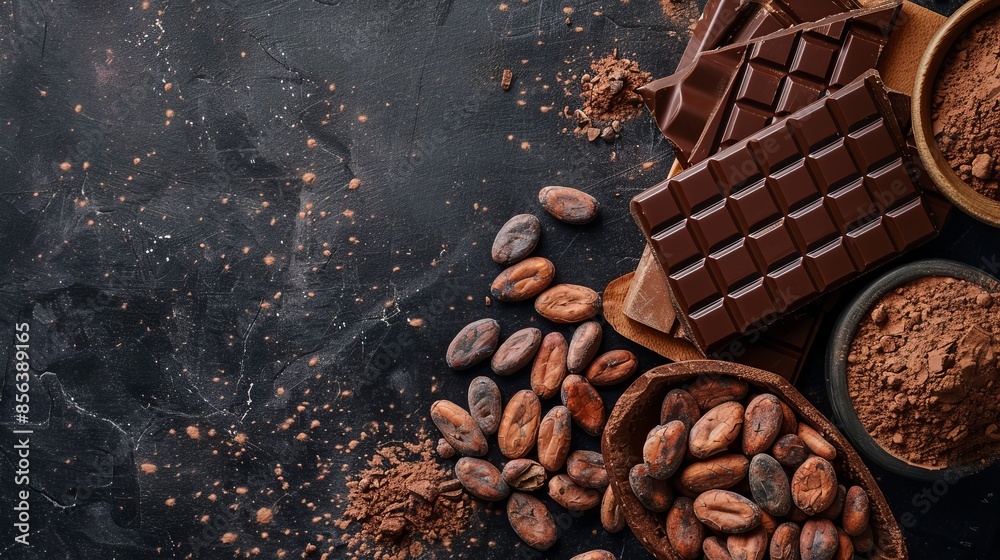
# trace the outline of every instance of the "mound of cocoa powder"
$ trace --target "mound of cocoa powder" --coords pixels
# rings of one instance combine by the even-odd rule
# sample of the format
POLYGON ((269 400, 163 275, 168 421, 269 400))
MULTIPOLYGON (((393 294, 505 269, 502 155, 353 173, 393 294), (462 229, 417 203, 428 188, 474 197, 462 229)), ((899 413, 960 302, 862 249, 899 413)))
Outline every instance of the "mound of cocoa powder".
POLYGON ((565 117, 577 119, 576 133, 587 136, 590 141, 602 138, 608 141, 613 141, 620 135, 623 123, 642 113, 643 100, 634 90, 652 81, 651 75, 642 69, 635 60, 620 57, 616 49, 612 53, 591 62, 590 72, 583 74, 580 79, 582 107, 571 112, 568 106, 565 111, 565 117))
POLYGON ((929 277, 914 281, 897 289, 878 302, 860 326, 848 357, 847 379, 850 397, 862 423, 880 445, 894 455, 913 464, 935 468, 987 461, 1000 455, 1000 409, 997 405, 1000 394, 997 359, 1000 355, 1000 293, 991 293, 974 283, 947 277, 929 277))
POLYGON ((955 43, 944 62, 939 73, 932 102, 932 117, 935 137, 944 156, 954 171, 968 184, 980 193, 990 198, 999 199, 1000 161, 996 158, 1000 149, 1000 11, 995 11, 975 23, 955 43))

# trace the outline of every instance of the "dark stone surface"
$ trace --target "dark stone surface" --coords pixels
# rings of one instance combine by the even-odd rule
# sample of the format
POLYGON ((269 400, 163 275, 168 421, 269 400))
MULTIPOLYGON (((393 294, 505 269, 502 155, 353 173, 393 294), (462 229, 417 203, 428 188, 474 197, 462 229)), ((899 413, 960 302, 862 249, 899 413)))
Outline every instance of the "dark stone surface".
MULTIPOLYGON (((571 125, 558 114, 578 93, 560 83, 615 47, 657 77, 671 72, 683 46, 687 21, 670 21, 655 0, 573 3, 572 26, 566 26, 565 2, 509 0, 505 11, 494 2, 415 0, 156 1, 26 0, 0 4, 0 208, 0 334, 7 363, 2 395, 0 557, 15 559, 227 558, 260 547, 260 558, 298 557, 318 536, 336 544, 342 535, 322 515, 340 516, 346 473, 356 472, 379 443, 414 440, 435 398, 463 400, 467 383, 486 366, 458 374, 445 370, 442 354, 453 333, 470 320, 493 315, 508 333, 538 321, 529 304, 484 306, 489 283, 500 269, 488 257, 493 234, 513 213, 540 212, 534 195, 545 184, 568 184, 594 193, 604 206, 599 223, 580 229, 544 219, 540 253, 555 261, 559 280, 600 287, 635 267, 643 240, 627 213, 628 198, 663 178, 673 157, 648 117, 631 120, 618 144, 590 143, 561 130, 571 125), (31 548, 13 546, 15 324, 30 324, 31 404, 31 548), (276 510, 267 540, 249 516, 263 505, 276 510), (505 67, 514 71, 513 90, 501 92, 498 78, 505 67), (225 531, 239 535, 232 545, 219 541, 225 531)), ((913 559, 970 559, 996 556, 996 468, 971 481, 928 486, 882 474, 883 487, 898 515, 913 514, 907 532, 913 559)), ((940 239, 911 257, 946 256, 998 271, 997 232, 958 215, 940 239)), ((602 546, 626 558, 646 557, 633 537, 603 535, 593 513, 577 519, 564 516, 563 539, 545 558, 564 558, 602 546)), ((501 559, 525 553, 503 518, 483 513, 452 547, 455 556, 501 559)), ((826 411, 820 343, 799 386, 826 411)), ((608 332, 604 346, 636 349, 644 370, 663 361, 608 332)), ((500 381, 506 395, 528 384, 524 373, 500 381)), ((577 447, 597 449, 596 440, 578 435, 577 447)), ((932 4, 947 14, 958 2, 932 4)))

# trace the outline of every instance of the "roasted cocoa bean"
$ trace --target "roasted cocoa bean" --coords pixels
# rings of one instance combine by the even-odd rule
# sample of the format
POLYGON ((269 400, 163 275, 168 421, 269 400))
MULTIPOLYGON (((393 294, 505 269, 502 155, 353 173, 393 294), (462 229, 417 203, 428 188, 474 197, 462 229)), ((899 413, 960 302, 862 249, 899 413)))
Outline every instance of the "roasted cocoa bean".
POLYGON ((782 426, 780 431, 780 435, 793 434, 797 433, 798 421, 797 416, 790 406, 783 402, 781 402, 782 414, 782 426))
POLYGON ((838 538, 838 544, 836 552, 834 556, 834 560, 855 560, 855 553, 853 543, 850 536, 842 528, 837 528, 838 538))
POLYGON ((874 535, 870 524, 866 524, 860 535, 852 537, 853 546, 856 553, 865 554, 871 551, 874 546, 874 535))
POLYGON ((486 438, 481 429, 469 413, 456 404, 449 401, 441 400, 431 404, 431 416, 432 420, 446 441, 456 452, 466 455, 479 457, 485 455, 488 451, 488 444, 486 438))
POLYGON ((575 225, 587 224, 595 219, 599 211, 600 206, 598 202, 593 196, 573 188, 558 186, 547 186, 540 190, 538 198, 544 210, 560 221, 575 225))
POLYGON ((705 526, 699 521, 694 512, 693 500, 686 497, 678 497, 673 503, 667 515, 666 530, 668 541, 682 560, 697 560, 702 553, 702 544, 706 536, 705 526))
POLYGON ((553 332, 546 335, 536 356, 532 367, 530 379, 532 389, 541 399, 548 399, 557 395, 567 374, 566 364, 567 350, 567 344, 563 335, 557 332, 553 332))
POLYGON ((572 433, 572 423, 570 411, 564 406, 554 406, 545 416, 540 423, 538 438, 538 455, 539 463, 548 471, 556 471, 561 470, 569 453, 572 433))
POLYGON ((536 328, 530 327, 517 331, 512 335, 501 345, 493 356, 491 366, 495 374, 503 376, 510 375, 524 368, 535 356, 542 342, 542 332, 536 328))
POLYGON ((599 350, 603 335, 603 330, 599 322, 590 321, 580 325, 575 331, 570 342, 567 357, 567 369, 569 373, 578 374, 585 371, 596 355, 599 350))
POLYGON ((544 487, 547 481, 547 476, 545 468, 540 464, 532 460, 523 458, 521 459, 514 459, 506 464, 501 474, 505 482, 512 488, 519 491, 530 492, 538 490, 544 487))
POLYGON ((692 396, 686 391, 682 389, 672 389, 665 397, 661 406, 660 425, 665 424, 673 420, 680 420, 690 429, 701 416, 698 405, 692 396))
POLYGON ((507 515, 510 523, 515 532, 529 547, 542 551, 548 550, 555 544, 557 537, 557 528, 554 518, 541 501, 527 494, 515 492, 510 497, 507 503, 507 515))
POLYGON ((770 560, 800 560, 799 549, 800 529, 798 525, 789 521, 780 525, 772 536, 769 550, 770 550, 770 560))
POLYGON ((617 533, 623 530, 626 525, 626 520, 622 511, 620 502, 613 490, 613 487, 609 485, 605 490, 602 499, 600 514, 601 522, 604 529, 610 533, 617 533))
POLYGON ((748 456, 752 457, 769 449, 777 438, 781 429, 783 420, 781 402, 774 394, 763 394, 755 397, 747 405, 744 415, 743 444, 743 452, 748 456))
POLYGON ((728 551, 734 560, 763 560, 768 551, 768 535, 762 526, 755 529, 744 533, 728 535, 726 543, 728 551))
POLYGON ((573 421, 587 433, 593 436, 601 436, 606 423, 607 415, 603 402, 598 392, 589 383, 586 379, 578 375, 568 375, 563 382, 561 390, 561 398, 563 403, 569 410, 573 421))
POLYGON ((830 507, 835 500, 838 488, 837 476, 833 467, 827 459, 817 456, 810 456, 795 472, 791 481, 791 491, 794 504, 807 515, 812 516, 830 507))
POLYGON ((694 425, 691 429, 688 440, 691 454, 700 459, 706 458, 724 451, 739 437, 743 424, 744 410, 742 405, 737 402, 727 401, 708 410, 694 425))
POLYGON ((671 477, 677 471, 686 455, 687 445, 688 427, 681 421, 675 420, 654 428, 649 434, 644 444, 643 451, 643 458, 650 476, 660 480, 665 480, 671 477))
POLYGON ((571 560, 616 560, 615 555, 610 552, 603 550, 595 550, 574 556, 571 560))
POLYGON ((673 502, 673 493, 668 481, 661 481, 650 477, 644 464, 640 463, 630 469, 629 482, 634 495, 645 508, 655 513, 661 513, 667 511, 673 502))
POLYGON ((836 528, 831 521, 823 519, 813 519, 805 522, 800 532, 800 555, 802 560, 833 560, 839 543, 839 536, 836 528))
POLYGON ((601 453, 587 450, 576 450, 569 455, 566 462, 566 473, 575 483, 585 488, 596 489, 602 489, 608 486, 610 479, 605 467, 604 459, 601 453))
POLYGON ((446 355, 446 361, 449 367, 456 370, 466 369, 491 356, 497 348, 499 343, 500 327, 496 320, 490 319, 482 319, 466 326, 458 333, 449 346, 446 355))
POLYGON ((555 323, 576 323, 586 321, 595 316, 601 310, 601 299, 598 293, 591 289, 582 286, 567 284, 561 284, 544 291, 535 301, 535 311, 543 317, 555 323))
POLYGON ((590 364, 585 376, 593 386, 611 386, 626 381, 634 375, 638 367, 638 360, 632 352, 625 350, 614 350, 600 355, 590 364))
POLYGON ((817 431, 811 427, 803 423, 799 423, 797 434, 806 446, 815 454, 829 461, 833 461, 837 455, 836 448, 829 442, 817 431))
POLYGON ((754 456, 750 463, 748 478, 752 496, 754 500, 762 510, 774 516, 781 517, 787 515, 792 506, 790 483, 780 463, 769 455, 763 453, 754 456))
POLYGON ((802 440, 795 434, 788 434, 780 437, 775 443, 772 449, 772 453, 776 460, 784 466, 792 468, 796 468, 802 464, 808 457, 810 452, 802 440))
POLYGON ((504 456, 511 459, 521 458, 528 454, 537 443, 538 431, 540 423, 541 405, 536 394, 530 391, 524 390, 515 394, 504 409, 499 430, 497 434, 499 448, 504 456))
POLYGON ((491 285, 491 295, 499 301, 508 302, 519 302, 533 298, 548 288, 554 278, 556 270, 552 262, 542 257, 531 257, 515 264, 500 273, 491 285))
POLYGON ((747 393, 749 389, 748 385, 745 381, 728 376, 711 374, 699 376, 692 383, 688 390, 703 412, 726 402, 741 400, 747 393))
POLYGON ((694 511, 699 520, 713 530, 727 534, 742 533, 757 528, 761 523, 760 509, 755 503, 741 495, 725 490, 710 490, 701 494, 694 502, 694 511))
POLYGON ((846 493, 842 519, 842 525, 845 532, 851 536, 856 537, 862 534, 869 525, 870 511, 870 500, 865 490, 858 486, 852 486, 846 493))
POLYGON ((541 231, 541 225, 539 220, 536 216, 529 214, 521 214, 513 217, 504 224, 497 234, 492 247, 492 259, 500 265, 510 265, 522 260, 533 252, 539 242, 541 231))
POLYGON ((709 490, 732 488, 746 477, 749 467, 749 460, 741 454, 722 454, 706 460, 690 464, 681 471, 679 482, 685 489, 698 494, 709 490))
POLYGON ((485 501, 501 501, 507 498, 511 491, 510 487, 503 479, 499 470, 492 464, 485 460, 468 457, 463 457, 455 464, 455 476, 466 490, 472 495, 485 501))
POLYGON ((490 378, 481 376, 474 379, 470 384, 468 391, 468 400, 470 413, 485 435, 492 435, 498 430, 502 413, 502 400, 500 390, 494 381, 490 378))
POLYGON ((550 479, 548 485, 549 495, 556 503, 571 511, 586 511, 592 509, 600 504, 602 495, 599 491, 589 488, 585 488, 577 484, 565 474, 558 474, 550 479))
POLYGON ((702 547, 706 560, 733 560, 726 547, 723 541, 717 537, 711 536, 704 540, 702 547))
POLYGON ((846 500, 847 488, 841 484, 838 487, 836 496, 833 502, 829 507, 817 514, 819 517, 837 522, 843 513, 846 500))

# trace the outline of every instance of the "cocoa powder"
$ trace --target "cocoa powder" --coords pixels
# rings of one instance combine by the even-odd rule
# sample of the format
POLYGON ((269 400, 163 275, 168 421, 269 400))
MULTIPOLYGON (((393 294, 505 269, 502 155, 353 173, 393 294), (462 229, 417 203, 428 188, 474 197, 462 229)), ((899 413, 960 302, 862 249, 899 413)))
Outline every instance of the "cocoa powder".
POLYGON ((1000 346, 1000 322, 995 305, 1000 293, 991 293, 974 283, 947 277, 930 277, 916 280, 897 289, 879 301, 859 327, 848 358, 847 379, 850 397, 861 422, 879 444, 892 454, 908 462, 926 467, 937 468, 990 460, 1000 454, 1000 410, 995 406, 1000 394, 997 362, 1000 346))
POLYGON ((995 157, 1000 150, 1000 46, 1000 11, 994 11, 977 22, 958 38, 941 67, 932 102, 932 117, 935 136, 945 158, 960 178, 980 193, 990 198, 999 199, 1000 161, 995 157))

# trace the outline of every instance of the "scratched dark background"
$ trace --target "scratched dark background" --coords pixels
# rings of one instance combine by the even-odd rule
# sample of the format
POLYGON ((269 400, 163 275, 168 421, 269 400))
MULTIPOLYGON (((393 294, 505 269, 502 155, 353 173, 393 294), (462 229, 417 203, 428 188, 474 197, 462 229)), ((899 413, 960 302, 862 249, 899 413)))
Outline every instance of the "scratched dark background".
MULTIPOLYGON (((576 186, 596 194, 604 206, 600 223, 581 229, 546 220, 540 253, 555 261, 559 279, 598 288, 636 266, 643 240, 627 214, 627 199, 664 177, 673 156, 648 117, 629 122, 619 143, 589 143, 565 131, 562 106, 576 104, 577 88, 562 83, 614 48, 658 77, 671 72, 679 57, 694 8, 674 5, 668 16, 657 0, 588 1, 510 0, 503 10, 497 1, 407 0, 226 1, 10 0, 0 3, 0 347, 8 361, 2 394, 0 559, 207 558, 300 556, 309 542, 336 559, 347 555, 333 522, 343 509, 344 482, 382 442, 416 440, 430 402, 441 397, 462 401, 471 373, 454 374, 443 367, 443 350, 458 327, 483 316, 496 317, 507 333, 536 321, 529 305, 485 305, 488 284, 499 270, 488 258, 494 231, 514 213, 539 211, 534 195, 546 183, 576 186), (30 548, 13 545, 12 328, 21 320, 31 326, 32 528, 30 548), (273 524, 263 528, 250 518, 263 505, 275 510, 273 524), (498 78, 505 67, 516 76, 511 92, 501 91, 498 78), (232 544, 220 542, 223 531, 238 535, 232 544)), ((997 557, 997 469, 954 485, 909 482, 875 470, 897 515, 912 514, 913 525, 906 530, 913 559, 972 559, 997 557)), ((956 215, 941 238, 907 259, 945 255, 997 271, 997 231, 956 215)), ((502 517, 479 513, 468 532, 434 557, 509 558, 525 552, 502 517)), ((559 544, 544 558, 566 558, 592 548, 608 548, 626 559, 647 557, 632 536, 606 536, 593 513, 568 523, 559 544)), ((799 385, 825 411, 822 357, 829 324, 799 385)), ((663 361, 609 333, 604 346, 636 349, 645 369, 663 361)), ((506 395, 527 384, 523 374, 501 383, 506 395)), ((959 4, 922 2, 947 15, 959 4)), ((577 446, 597 449, 597 440, 578 436, 577 446)))

